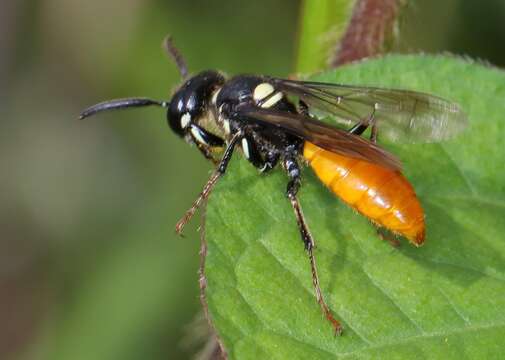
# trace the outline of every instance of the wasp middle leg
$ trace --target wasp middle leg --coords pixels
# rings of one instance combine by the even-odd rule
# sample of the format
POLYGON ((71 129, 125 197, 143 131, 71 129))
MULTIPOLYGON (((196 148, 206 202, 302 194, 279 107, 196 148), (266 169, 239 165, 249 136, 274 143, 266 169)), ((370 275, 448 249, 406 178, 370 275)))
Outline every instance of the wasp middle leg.
POLYGON ((290 180, 287 186, 287 196, 293 208, 298 226, 304 246, 308 253, 311 266, 312 280, 317 300, 326 319, 331 323, 334 328, 336 336, 342 334, 342 327, 339 321, 335 319, 331 311, 325 301, 320 286, 315 257, 313 251, 315 244, 314 240, 308 228, 301 206, 297 197, 297 193, 301 183, 301 171, 295 156, 287 156, 284 160, 283 164, 290 180))
POLYGON ((249 162, 258 169, 261 173, 265 173, 271 170, 275 167, 278 162, 279 158, 279 152, 261 152, 258 145, 253 136, 249 135, 245 135, 241 140, 241 144, 244 155, 249 162))

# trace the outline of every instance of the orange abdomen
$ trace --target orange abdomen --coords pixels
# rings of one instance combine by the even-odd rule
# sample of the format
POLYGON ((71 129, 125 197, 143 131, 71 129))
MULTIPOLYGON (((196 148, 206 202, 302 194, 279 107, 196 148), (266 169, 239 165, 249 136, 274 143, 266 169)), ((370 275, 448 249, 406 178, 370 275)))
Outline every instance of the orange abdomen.
POLYGON ((405 237, 418 246, 424 242, 425 232, 424 213, 412 186, 400 172, 388 169, 363 160, 342 156, 325 150, 309 142, 304 143, 304 156, 322 182, 332 190, 342 200, 375 223, 405 237))

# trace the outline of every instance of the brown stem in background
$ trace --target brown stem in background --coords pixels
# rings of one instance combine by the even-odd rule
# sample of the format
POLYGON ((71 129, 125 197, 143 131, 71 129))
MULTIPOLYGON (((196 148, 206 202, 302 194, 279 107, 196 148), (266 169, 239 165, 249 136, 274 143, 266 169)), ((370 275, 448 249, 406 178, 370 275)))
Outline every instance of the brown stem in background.
POLYGON ((335 56, 329 65, 332 67, 337 67, 346 63, 377 55, 383 52, 385 47, 385 43, 393 37, 397 19, 401 9, 407 0, 357 0, 349 25, 341 40, 335 56))

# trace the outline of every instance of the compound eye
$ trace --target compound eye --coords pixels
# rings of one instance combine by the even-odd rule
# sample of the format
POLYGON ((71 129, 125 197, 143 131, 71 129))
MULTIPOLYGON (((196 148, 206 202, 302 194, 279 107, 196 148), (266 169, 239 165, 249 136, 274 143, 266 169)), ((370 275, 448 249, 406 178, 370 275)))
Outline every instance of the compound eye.
POLYGON ((167 112, 167 119, 169 127, 177 134, 182 137, 184 137, 185 129, 189 125, 191 121, 191 117, 189 113, 187 113, 183 102, 181 98, 176 95, 172 100, 170 104, 169 108, 167 112))

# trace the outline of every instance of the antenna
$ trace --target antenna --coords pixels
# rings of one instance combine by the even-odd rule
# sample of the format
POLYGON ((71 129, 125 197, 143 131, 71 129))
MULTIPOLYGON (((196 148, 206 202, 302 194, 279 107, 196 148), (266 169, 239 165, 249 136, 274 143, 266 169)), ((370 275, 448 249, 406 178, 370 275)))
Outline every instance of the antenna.
POLYGON ((185 60, 179 50, 175 46, 172 39, 171 35, 167 35, 163 42, 163 47, 169 56, 174 60, 183 80, 187 78, 188 74, 188 68, 185 60))
POLYGON ((165 101, 159 101, 146 98, 126 98, 124 99, 120 99, 112 100, 100 103, 92 106, 86 109, 80 114, 79 119, 83 119, 94 115, 99 112, 113 110, 128 108, 133 107, 141 107, 154 105, 163 107, 167 108, 169 106, 169 102, 165 101))

